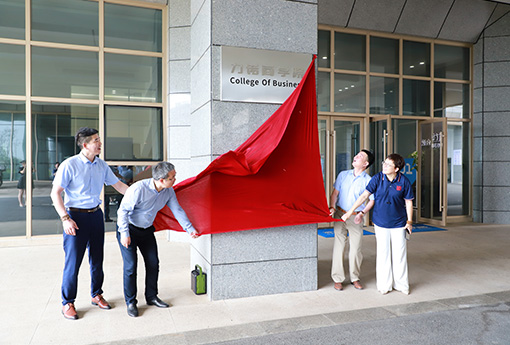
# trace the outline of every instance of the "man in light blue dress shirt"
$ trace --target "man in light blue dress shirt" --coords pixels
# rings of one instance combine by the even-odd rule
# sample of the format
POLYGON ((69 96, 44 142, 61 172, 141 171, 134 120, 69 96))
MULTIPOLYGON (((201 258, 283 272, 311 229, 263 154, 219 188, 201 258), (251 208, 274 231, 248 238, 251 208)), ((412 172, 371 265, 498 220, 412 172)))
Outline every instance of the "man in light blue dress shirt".
MULTIPOLYGON (((374 203, 373 196, 370 201, 365 205, 360 206, 356 213, 344 222, 335 222, 334 229, 335 235, 332 262, 331 276, 334 282, 334 288, 337 290, 343 290, 343 283, 346 278, 343 262, 344 251, 347 240, 347 236, 349 233, 349 270, 351 283, 357 289, 363 289, 360 279, 360 269, 363 257, 361 250, 363 231, 362 225, 363 217, 372 207, 374 203)), ((333 191, 330 198, 330 214, 338 219, 351 208, 358 198, 364 191, 371 178, 367 173, 366 170, 375 160, 373 153, 367 150, 361 150, 353 159, 352 165, 354 169, 340 172, 335 182, 333 191)))
POLYGON ((78 272, 86 250, 88 247, 91 279, 91 303, 98 306, 102 309, 111 309, 110 305, 102 296, 102 286, 104 278, 103 267, 104 237, 104 216, 100 207, 101 201, 100 197, 103 185, 112 185, 119 193, 124 194, 128 187, 115 176, 107 164, 97 156, 101 153, 102 144, 96 129, 84 127, 79 129, 75 137, 76 143, 81 149, 80 153, 65 160, 59 167, 54 178, 51 196, 55 208, 63 223, 63 244, 65 255, 65 260, 62 285, 62 312, 65 318, 73 320, 79 319, 74 304, 77 292, 78 272), (62 192, 65 192, 65 200, 62 199, 62 192))
POLYGON ((176 173, 174 166, 168 162, 161 162, 152 168, 152 178, 142 180, 131 185, 125 194, 117 212, 118 219, 117 223, 118 227, 117 236, 124 264, 123 270, 124 292, 128 315, 135 318, 139 315, 137 305, 137 287, 136 283, 137 277, 137 248, 139 249, 144 259, 146 270, 145 298, 148 305, 154 305, 161 308, 169 307, 169 305, 157 297, 158 291, 159 259, 153 223, 158 211, 167 205, 183 229, 193 238, 200 236, 189 220, 185 212, 179 204, 173 189, 176 173))

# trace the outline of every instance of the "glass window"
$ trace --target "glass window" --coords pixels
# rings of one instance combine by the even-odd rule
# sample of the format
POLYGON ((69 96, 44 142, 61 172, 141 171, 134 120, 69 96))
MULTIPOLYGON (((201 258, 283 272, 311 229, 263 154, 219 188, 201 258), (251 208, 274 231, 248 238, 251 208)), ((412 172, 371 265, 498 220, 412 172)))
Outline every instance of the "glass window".
POLYGON ((0 183, 2 196, 0 199, 0 237, 9 236, 24 236, 26 233, 26 210, 25 206, 26 198, 26 190, 23 186, 23 179, 20 173, 22 162, 26 160, 25 107, 25 103, 0 101, 0 131, 2 138, 0 141, 0 183))
POLYGON ((350 34, 335 32, 335 61, 334 69, 340 69, 362 71, 366 71, 366 35, 360 35, 350 34))
POLYGON ((73 0, 32 0, 32 40, 93 46, 99 46, 99 26, 98 3, 93 1, 73 0))
POLYGON ((82 51, 37 47, 32 47, 32 95, 35 96, 89 99, 98 99, 99 82, 98 59, 98 53, 82 51))
POLYGON ((469 102, 470 86, 467 84, 436 82, 434 84, 434 117, 462 118, 467 119, 470 115, 469 108, 470 100, 469 102))
POLYGON ((162 17, 161 10, 136 7, 105 3, 105 47, 158 52, 162 52, 162 17))
POLYGON ((162 108, 129 107, 123 106, 105 106, 105 156, 106 160, 152 160, 157 161, 163 159, 162 116, 162 108))
POLYGON ((133 56, 114 54, 105 54, 105 100, 142 102, 161 102, 162 87, 161 58, 138 56, 133 56))
POLYGON ((335 154, 334 176, 337 177, 340 172, 351 168, 353 158, 360 150, 360 121, 350 121, 334 120, 334 128, 336 140, 335 141, 335 154))
POLYGON ((75 144, 74 136, 80 127, 89 127, 97 129, 99 125, 98 106, 92 105, 58 104, 50 103, 32 103, 32 155, 35 168, 34 172, 35 186, 32 205, 33 220, 32 231, 33 235, 62 234, 62 224, 52 204, 50 196, 54 171, 56 164, 78 153, 79 149, 75 144))
POLYGON ((366 108, 366 77, 362 75, 335 74, 334 97, 334 111, 337 112, 364 113, 366 108))
POLYGON ((410 41, 403 41, 403 72, 405 75, 422 76, 430 76, 430 44, 426 43, 410 41))
POLYGON ((322 67, 329 68, 331 59, 330 45, 331 41, 331 35, 330 31, 319 30, 318 39, 318 67, 322 67))
POLYGON ((399 80, 396 78, 372 77, 370 79, 370 114, 398 114, 399 110, 398 104, 399 100, 399 80))
POLYGON ((439 78, 454 79, 469 80, 469 57, 470 55, 469 48, 436 44, 434 47, 434 77, 439 78))
POLYGON ((323 111, 330 112, 330 92, 331 88, 330 83, 330 72, 318 72, 318 97, 317 95, 318 103, 318 110, 323 111))
POLYGON ((403 79, 403 115, 430 116, 430 81, 403 79))
POLYGON ((370 37, 370 71, 373 72, 395 74, 399 74, 399 41, 395 39, 384 38, 380 37, 370 37))
POLYGON ((4 38, 21 39, 25 39, 25 1, 19 0, 0 0, 0 37, 4 38))
POLYGON ((6 44, 0 44, 0 94, 21 95, 25 95, 25 46, 12 45, 6 44))

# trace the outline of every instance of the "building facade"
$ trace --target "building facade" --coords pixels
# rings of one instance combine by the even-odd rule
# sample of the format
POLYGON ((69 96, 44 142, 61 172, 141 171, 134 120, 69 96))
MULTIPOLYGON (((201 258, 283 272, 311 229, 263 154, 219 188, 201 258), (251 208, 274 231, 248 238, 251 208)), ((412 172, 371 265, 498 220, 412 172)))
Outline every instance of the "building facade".
MULTIPOLYGON (((179 180, 196 175, 218 156, 238 146, 278 108, 279 103, 223 100, 221 70, 224 47, 240 47, 257 51, 317 55, 317 94, 321 151, 325 188, 328 194, 338 172, 349 167, 353 156, 362 148, 371 148, 380 162, 389 153, 396 152, 406 157, 406 173, 414 181, 416 220, 437 225, 468 221, 503 224, 510 222, 509 184, 506 171, 510 166, 508 118, 510 114, 510 1, 460 0, 299 0, 222 1, 202 0, 164 0, 142 1, 120 0, 0 0, 0 167, 2 171, 0 236, 4 238, 62 234, 61 225, 48 197, 55 164, 77 152, 73 136, 80 126, 98 127, 104 145, 102 156, 117 174, 127 181, 150 176, 150 165, 165 159, 176 164, 179 180), (27 168, 26 188, 17 188, 23 163, 27 168)), ((192 265, 200 263, 216 283, 211 293, 212 299, 316 289, 317 264, 316 226, 293 227, 208 236, 192 244, 192 265), (257 291, 241 288, 231 292, 235 273, 244 270, 255 279, 266 281, 257 291), (286 284, 282 284, 281 272, 288 272, 286 284)), ((105 218, 115 221, 119 197, 112 189, 104 188, 105 218)), ((115 231, 114 222, 106 222, 108 230, 115 231)), ((377 173, 381 167, 376 164, 370 173, 377 173)), ((236 283, 243 287, 242 276, 236 283)))

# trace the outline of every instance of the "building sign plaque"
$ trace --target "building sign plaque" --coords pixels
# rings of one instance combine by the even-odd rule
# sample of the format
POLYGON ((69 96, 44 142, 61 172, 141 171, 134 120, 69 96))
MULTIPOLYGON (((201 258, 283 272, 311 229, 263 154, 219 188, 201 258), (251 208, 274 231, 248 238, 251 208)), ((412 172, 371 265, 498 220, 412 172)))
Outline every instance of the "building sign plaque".
POLYGON ((294 53, 223 46, 221 50, 221 100, 266 103, 283 103, 299 84, 312 59, 312 54, 294 53))

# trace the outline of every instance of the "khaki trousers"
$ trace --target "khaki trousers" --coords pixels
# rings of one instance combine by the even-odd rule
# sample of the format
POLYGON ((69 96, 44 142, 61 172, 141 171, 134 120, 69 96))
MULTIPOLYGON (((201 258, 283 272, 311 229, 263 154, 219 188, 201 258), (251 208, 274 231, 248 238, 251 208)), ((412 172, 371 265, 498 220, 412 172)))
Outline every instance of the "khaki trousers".
MULTIPOLYGON (((335 283, 340 283, 344 282, 346 278, 343 262, 344 252, 348 237, 349 239, 349 271, 351 283, 360 279, 360 269, 363 257, 361 250, 363 234, 363 223, 357 224, 354 223, 355 215, 353 215, 345 222, 335 222, 334 229, 335 236, 334 239, 334 245, 332 261, 331 277, 335 283)), ((334 217, 340 219, 344 212, 337 210, 335 213, 334 217)))

